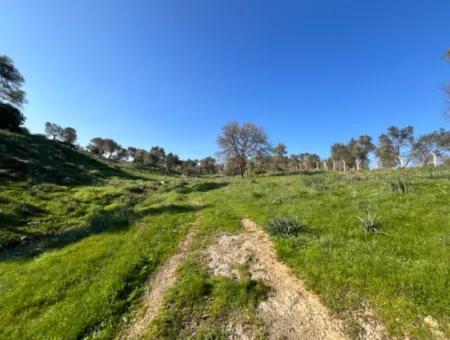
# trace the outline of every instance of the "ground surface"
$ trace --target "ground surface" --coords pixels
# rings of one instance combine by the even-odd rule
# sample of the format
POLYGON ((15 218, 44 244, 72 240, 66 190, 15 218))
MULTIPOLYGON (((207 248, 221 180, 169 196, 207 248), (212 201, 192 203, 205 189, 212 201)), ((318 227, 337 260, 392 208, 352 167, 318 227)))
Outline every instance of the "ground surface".
POLYGON ((265 176, 238 179, 220 177, 195 179, 168 176, 101 161, 39 137, 15 135, 1 132, 0 140, 0 339, 34 338, 38 339, 119 338, 177 339, 263 338, 390 338, 437 339, 450 337, 450 250, 450 171, 445 169, 425 169, 398 171, 374 171, 351 174, 320 173, 265 176), (265 228, 277 217, 295 217, 307 227, 302 233, 289 236, 269 236, 265 228), (376 216, 376 232, 366 231, 359 220, 369 213, 376 216))

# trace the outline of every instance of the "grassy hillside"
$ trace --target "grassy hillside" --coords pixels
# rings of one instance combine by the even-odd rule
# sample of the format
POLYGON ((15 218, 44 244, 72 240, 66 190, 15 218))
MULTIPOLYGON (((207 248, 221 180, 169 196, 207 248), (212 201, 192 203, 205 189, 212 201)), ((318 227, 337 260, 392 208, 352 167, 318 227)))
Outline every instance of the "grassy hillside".
POLYGON ((10 133, 5 130, 0 130, 0 180, 5 179, 25 181, 29 181, 35 183, 50 183, 66 185, 70 185, 89 184, 101 179, 106 179, 114 176, 131 179, 137 179, 132 174, 124 172, 111 166, 111 165, 87 155, 59 142, 52 141, 41 135, 23 134, 10 133))
POLYGON ((139 301, 148 281, 163 262, 172 255, 188 230, 195 231, 196 238, 178 274, 179 278, 167 293, 162 308, 145 333, 145 338, 225 338, 229 335, 228 320, 242 320, 264 339, 264 328, 257 316, 257 307, 271 289, 250 277, 246 268, 240 268, 244 279, 238 281, 212 274, 207 268, 203 251, 218 233, 234 234, 241 232, 240 220, 247 216, 266 228, 275 218, 294 218, 304 226, 297 234, 271 235, 278 254, 322 301, 345 322, 349 338, 365 337, 355 318, 369 308, 385 326, 390 336, 432 339, 440 335, 450 337, 449 281, 450 273, 450 171, 446 169, 413 169, 386 171, 368 171, 355 174, 315 173, 287 176, 265 176, 250 178, 215 178, 189 179, 144 172, 103 162, 42 137, 0 132, 0 244, 0 338, 10 339, 27 338, 115 338, 130 321, 133 311, 141 312, 139 301), (369 215, 374 216, 373 229, 367 229, 361 221, 369 223, 369 215))

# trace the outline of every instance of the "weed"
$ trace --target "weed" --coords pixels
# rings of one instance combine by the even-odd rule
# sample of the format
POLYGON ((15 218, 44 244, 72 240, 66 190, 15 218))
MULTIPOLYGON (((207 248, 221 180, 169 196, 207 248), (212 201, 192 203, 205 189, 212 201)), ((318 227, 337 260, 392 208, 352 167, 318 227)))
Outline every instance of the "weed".
POLYGON ((310 176, 305 176, 303 179, 303 184, 307 187, 319 192, 325 191, 329 189, 329 185, 326 179, 323 175, 308 175, 310 176))
POLYGON ((294 217, 282 217, 276 218, 271 220, 267 226, 267 230, 271 235, 288 237, 291 236, 296 236, 309 230, 307 226, 294 217))
POLYGON ((377 214, 370 211, 366 211, 368 212, 365 212, 359 216, 358 217, 361 223, 361 225, 365 231, 375 233, 381 233, 380 228, 378 215, 377 214))
POLYGON ((392 192, 400 193, 401 194, 408 193, 412 191, 411 183, 407 180, 403 178, 397 178, 399 179, 394 179, 389 181, 388 184, 392 192))

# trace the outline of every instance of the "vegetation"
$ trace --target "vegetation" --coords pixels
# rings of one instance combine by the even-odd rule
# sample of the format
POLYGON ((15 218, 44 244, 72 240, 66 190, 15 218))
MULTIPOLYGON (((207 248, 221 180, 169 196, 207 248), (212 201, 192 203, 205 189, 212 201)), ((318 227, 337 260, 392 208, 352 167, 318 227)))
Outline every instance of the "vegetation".
POLYGON ((256 337, 265 337, 264 328, 257 314, 258 306, 267 299, 271 288, 251 276, 247 263, 241 264, 239 279, 215 275, 207 267, 204 251, 218 235, 234 235, 242 232, 241 219, 247 217, 257 222, 270 234, 279 256, 323 303, 348 326, 349 336, 365 336, 360 330, 351 329, 360 310, 368 307, 386 328, 390 336, 417 338, 450 337, 449 301, 450 169, 445 166, 450 150, 450 132, 443 129, 415 138, 412 127, 390 127, 375 146, 366 134, 332 146, 330 159, 322 159, 314 153, 288 154, 286 145, 280 143, 272 148, 263 129, 253 124, 232 123, 225 126, 218 140, 224 159, 223 165, 210 156, 200 160, 183 160, 158 145, 147 151, 136 147, 125 148, 111 138, 93 138, 86 149, 76 145, 76 130, 48 122, 44 130, 48 137, 26 133, 20 128, 24 120, 19 108, 26 100, 21 87, 24 81, 8 57, 0 56, 0 108, 3 112, 0 135, 0 338, 115 338, 130 323, 150 280, 164 261, 174 254, 189 230, 195 233, 195 239, 178 271, 176 283, 168 290, 158 315, 144 332, 147 338, 189 338, 210 339, 227 337, 230 325, 238 321, 251 328, 256 337), (375 153, 384 169, 368 170, 370 152, 375 153), (241 178, 221 176, 217 173, 237 175, 241 178), (408 163, 422 166, 407 168, 408 163))
MULTIPOLYGON (((238 282, 212 275, 204 267, 201 251, 218 231, 238 232, 240 217, 248 216, 267 228, 273 236, 279 255, 329 307, 339 313, 358 309, 361 304, 369 304, 393 336, 431 337, 430 329, 422 320, 429 315, 436 319, 442 332, 449 335, 447 279, 449 275, 448 235, 450 231, 449 219, 449 170, 436 168, 369 171, 355 173, 308 173, 298 176, 270 176, 229 180, 206 178, 199 181, 144 172, 121 164, 111 165, 59 143, 42 137, 1 132, 1 146, 21 158, 24 166, 8 167, 8 174, 2 177, 0 203, 1 219, 0 286, 1 338, 22 338, 45 334, 49 337, 111 337, 119 331, 145 286, 147 280, 162 261, 175 251, 177 245, 189 227, 198 229, 195 250, 179 273, 180 278, 168 293, 165 306, 148 330, 148 337, 171 338, 188 334, 187 323, 200 325, 198 331, 205 336, 226 334, 222 320, 245 314, 246 322, 259 329, 255 308, 265 297, 266 287, 248 277, 238 282), (63 184, 63 174, 72 178, 71 184, 63 184), (60 155, 56 160, 50 157, 54 153, 60 155), (289 216, 301 216, 301 222, 289 216), (38 171, 29 170, 28 166, 37 167, 38 171), (35 173, 47 174, 44 179, 35 173)), ((7 153, 1 164, 14 157, 7 153)))
POLYGON ((298 221, 298 219, 293 217, 279 217, 269 221, 267 228, 268 233, 275 236, 282 236, 287 237, 292 236, 296 236, 303 232, 306 232, 308 229, 306 225, 298 221))

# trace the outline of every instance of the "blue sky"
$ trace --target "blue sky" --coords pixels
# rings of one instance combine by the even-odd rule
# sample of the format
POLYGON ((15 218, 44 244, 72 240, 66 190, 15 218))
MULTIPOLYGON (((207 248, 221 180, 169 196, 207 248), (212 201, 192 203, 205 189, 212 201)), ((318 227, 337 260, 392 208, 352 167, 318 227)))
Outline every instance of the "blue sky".
POLYGON ((376 137, 390 125, 414 125, 419 134, 449 125, 442 116, 444 97, 440 87, 450 81, 450 66, 441 58, 450 45, 450 1, 393 0, 365 1, 332 0, 284 1, 207 0, 197 1, 80 0, 74 1, 48 0, 1 0, 0 15, 0 53, 11 56, 25 77, 29 103, 25 107, 27 126, 33 132, 42 132, 45 120, 76 128, 83 146, 93 137, 112 137, 124 146, 149 147, 159 145, 184 157, 203 157, 217 152, 216 138, 224 124, 233 120, 255 122, 266 129, 273 143, 284 142, 291 153, 314 152, 327 157, 331 143, 366 134, 376 137))

